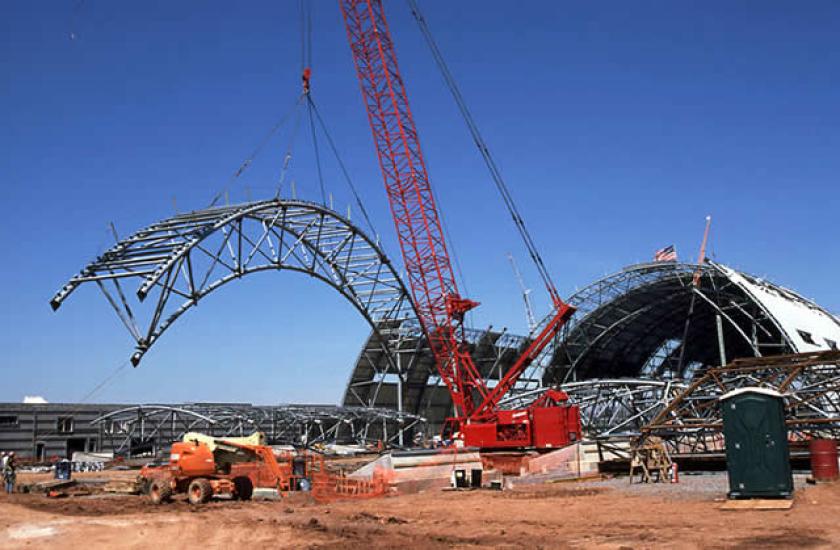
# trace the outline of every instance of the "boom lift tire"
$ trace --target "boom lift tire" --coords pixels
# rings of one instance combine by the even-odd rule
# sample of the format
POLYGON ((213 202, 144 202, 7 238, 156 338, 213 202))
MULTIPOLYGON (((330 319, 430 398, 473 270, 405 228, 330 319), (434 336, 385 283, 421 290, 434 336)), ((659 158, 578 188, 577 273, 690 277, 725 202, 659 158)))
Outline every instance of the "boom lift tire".
POLYGON ((213 490, 212 486, 208 480, 203 478, 197 478, 190 482, 188 489, 188 499, 190 503, 195 505, 204 503, 210 500, 213 494, 213 490))
POLYGON ((161 480, 154 480, 149 484, 148 493, 152 503, 157 505, 171 501, 172 494, 172 490, 168 482, 161 480))
POLYGON ((140 494, 145 495, 149 495, 150 489, 151 481, 145 478, 140 477, 138 480, 138 487, 140 494))
POLYGON ((253 482, 247 477, 242 476, 234 479, 233 481, 235 488, 235 498, 238 500, 251 500, 253 493, 253 482))

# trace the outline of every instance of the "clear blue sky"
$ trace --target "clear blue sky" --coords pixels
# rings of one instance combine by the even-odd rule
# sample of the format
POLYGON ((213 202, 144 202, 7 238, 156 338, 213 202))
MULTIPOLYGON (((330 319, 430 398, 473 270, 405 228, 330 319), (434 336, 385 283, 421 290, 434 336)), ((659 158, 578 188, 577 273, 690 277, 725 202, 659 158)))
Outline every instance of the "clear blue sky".
MULTIPOLYGON (((714 216, 712 250, 717 259, 800 291, 834 312, 840 311, 838 241, 840 147, 840 6, 835 2, 482 2, 422 2, 426 16, 564 294, 626 264, 648 260, 655 249, 674 242, 683 258, 695 257, 706 213, 714 216)), ((0 229, 6 265, 0 276, 1 401, 18 401, 25 394, 40 394, 52 401, 77 401, 130 354, 132 342, 95 288, 83 288, 54 314, 47 301, 63 282, 111 243, 109 220, 124 234, 173 213, 173 196, 180 210, 203 207, 299 93, 300 40, 298 2, 111 2, 4 2, 0 27, 2 132, 0 139, 3 210, 0 229)), ((216 400, 256 402, 337 402, 368 328, 351 307, 327 287, 288 272, 255 275, 212 295, 168 332, 137 369, 127 370, 93 400, 125 402, 216 400)), ((404 2, 391 1, 386 9, 431 173, 466 277, 470 297, 482 302, 474 323, 524 331, 523 308, 505 253, 513 250, 530 284, 538 283, 404 2)), ((398 251, 337 4, 313 2, 313 91, 392 256, 398 251)), ((281 162, 283 139, 273 142, 233 189, 234 200, 269 196, 281 162)), ((300 133, 292 170, 302 197, 318 199, 309 136, 300 133)), ((333 163, 325 163, 327 186, 342 207, 350 199, 333 163)), ((545 295, 534 294, 540 311, 545 312, 545 295)))

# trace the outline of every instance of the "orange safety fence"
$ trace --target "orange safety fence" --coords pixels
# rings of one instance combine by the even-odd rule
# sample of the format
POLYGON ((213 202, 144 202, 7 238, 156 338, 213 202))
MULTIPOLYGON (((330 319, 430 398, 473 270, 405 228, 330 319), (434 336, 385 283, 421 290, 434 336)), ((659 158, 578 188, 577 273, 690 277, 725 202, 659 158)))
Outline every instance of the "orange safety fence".
POLYGON ((383 470, 376 470, 370 479, 350 478, 342 472, 329 472, 324 470, 313 473, 311 494, 317 502, 329 502, 347 499, 373 498, 385 496, 389 492, 391 485, 389 475, 383 470))

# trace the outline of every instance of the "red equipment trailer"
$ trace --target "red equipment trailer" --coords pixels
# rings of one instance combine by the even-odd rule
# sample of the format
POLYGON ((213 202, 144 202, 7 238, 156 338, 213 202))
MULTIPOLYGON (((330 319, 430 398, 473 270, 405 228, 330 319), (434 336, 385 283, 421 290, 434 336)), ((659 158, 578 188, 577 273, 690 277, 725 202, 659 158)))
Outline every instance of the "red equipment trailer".
MULTIPOLYGON (((491 389, 478 370, 464 343, 463 326, 464 314, 479 304, 462 297, 458 290, 413 118, 381 0, 339 0, 363 98, 365 104, 413 299, 420 323, 435 357, 437 369, 452 398, 455 415, 447 421, 450 431, 461 436, 466 445, 487 448, 532 447, 542 449, 561 447, 579 439, 581 431, 578 408, 566 403, 567 395, 553 389, 525 410, 499 410, 498 403, 551 341, 575 310, 560 298, 502 181, 500 188, 506 203, 545 281, 554 306, 554 313, 534 337, 530 345, 498 383, 491 389)), ((482 152, 491 170, 495 170, 485 148, 482 152)), ((501 179, 496 170, 494 176, 498 185, 501 179)))

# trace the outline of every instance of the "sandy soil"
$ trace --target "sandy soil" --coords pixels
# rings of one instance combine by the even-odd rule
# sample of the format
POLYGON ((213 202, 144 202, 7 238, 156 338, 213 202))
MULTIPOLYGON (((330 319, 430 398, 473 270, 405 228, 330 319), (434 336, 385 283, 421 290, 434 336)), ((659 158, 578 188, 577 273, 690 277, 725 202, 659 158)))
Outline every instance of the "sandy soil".
POLYGON ((182 501, 156 508, 143 497, 106 495, 49 499, 39 495, 0 495, 0 548, 38 548, 59 543, 62 548, 156 548, 180 539, 200 548, 228 548, 241 543, 253 548, 602 548, 840 548, 840 484, 801 487, 797 492, 794 508, 787 511, 720 511, 726 477, 719 476, 686 476, 680 485, 628 486, 625 479, 594 483, 524 486, 508 491, 430 492, 413 495, 319 505, 300 494, 279 502, 215 502, 195 508, 182 501))

